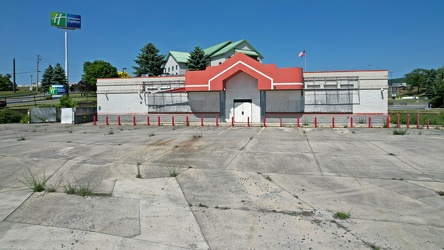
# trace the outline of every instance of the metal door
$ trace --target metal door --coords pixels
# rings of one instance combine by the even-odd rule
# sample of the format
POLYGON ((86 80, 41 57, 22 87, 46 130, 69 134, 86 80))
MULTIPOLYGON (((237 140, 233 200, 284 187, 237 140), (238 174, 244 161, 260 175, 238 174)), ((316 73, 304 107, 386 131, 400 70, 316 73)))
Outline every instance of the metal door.
POLYGON ((235 122, 239 122, 246 123, 248 120, 248 116, 249 118, 251 123, 251 116, 252 106, 251 102, 246 102, 244 101, 240 102, 235 100, 234 105, 234 118, 235 122))

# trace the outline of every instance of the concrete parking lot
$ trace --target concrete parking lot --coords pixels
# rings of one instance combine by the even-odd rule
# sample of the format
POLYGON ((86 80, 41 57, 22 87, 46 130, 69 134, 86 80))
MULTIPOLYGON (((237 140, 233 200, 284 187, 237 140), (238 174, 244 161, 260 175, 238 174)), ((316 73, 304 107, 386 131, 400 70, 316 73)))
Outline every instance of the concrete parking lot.
POLYGON ((194 126, 124 126, 40 124, 0 125, 0 249, 345 249, 444 249, 444 147, 444 130, 409 129, 406 135, 393 135, 393 129, 379 128, 329 128, 194 126), (31 176, 48 179, 46 187, 55 192, 33 192, 23 181, 31 176), (64 193, 69 187, 84 188, 92 191, 94 195, 85 197, 64 193), (348 220, 334 217, 339 212, 349 215, 348 220))

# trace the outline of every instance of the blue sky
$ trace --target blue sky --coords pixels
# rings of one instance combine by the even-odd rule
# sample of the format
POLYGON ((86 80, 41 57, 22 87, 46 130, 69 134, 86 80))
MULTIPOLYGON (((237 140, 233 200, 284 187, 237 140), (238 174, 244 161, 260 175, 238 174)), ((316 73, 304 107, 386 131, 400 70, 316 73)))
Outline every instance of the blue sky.
POLYGON ((280 67, 303 67, 303 60, 296 55, 305 48, 307 52, 307 71, 375 69, 385 69, 392 73, 393 78, 401 77, 415 68, 438 68, 444 66, 444 0, 413 1, 409 0, 327 0, 249 1, 175 0, 157 1, 135 0, 122 1, 104 0, 65 0, 49 1, 27 0, 2 0, 1 4, 0 27, 0 74, 12 73, 12 60, 16 57, 17 84, 30 84, 30 74, 35 79, 37 54, 41 55, 39 80, 46 66, 59 63, 64 67, 64 31, 50 26, 50 11, 56 11, 82 15, 82 30, 69 31, 69 81, 79 81, 83 72, 82 66, 85 61, 103 60, 109 62, 120 70, 125 67, 132 74, 135 59, 144 45, 152 41, 163 55, 170 50, 190 52, 196 45, 205 48, 224 41, 246 39, 265 56, 263 63, 272 63, 280 67))

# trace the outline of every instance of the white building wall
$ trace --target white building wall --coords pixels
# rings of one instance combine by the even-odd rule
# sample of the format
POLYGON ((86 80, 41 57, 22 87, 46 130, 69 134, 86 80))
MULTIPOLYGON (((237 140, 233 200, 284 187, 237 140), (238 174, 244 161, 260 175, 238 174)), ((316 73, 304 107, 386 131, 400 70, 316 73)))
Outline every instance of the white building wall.
POLYGON ((302 90, 287 90, 283 91, 266 91, 266 112, 303 112, 304 110, 303 96, 301 94, 302 90))
MULTIPOLYGON (((175 75, 180 75, 182 69, 183 72, 184 70, 184 69, 180 67, 179 66, 179 65, 174 58, 170 55, 169 55, 165 64, 164 74, 175 75)), ((184 66, 183 64, 182 67, 184 66)))
POLYGON ((258 89, 258 84, 257 79, 254 78, 245 73, 241 72, 226 82, 226 97, 225 104, 226 108, 225 113, 226 121, 229 122, 234 115, 234 99, 251 100, 252 102, 252 113, 251 122, 260 122, 261 113, 260 104, 260 92, 258 89))
POLYGON ((224 62, 225 61, 230 57, 234 55, 234 50, 232 50, 222 55, 216 56, 211 58, 210 66, 217 66, 224 62))
POLYGON ((321 72, 304 72, 305 84, 304 97, 305 95, 305 108, 304 112, 324 112, 328 113, 343 112, 348 112, 356 114, 365 113, 387 114, 388 110, 387 96, 388 86, 388 72, 385 70, 368 70, 366 71, 343 71, 321 72), (353 77, 359 79, 353 82, 353 90, 348 89, 351 88, 344 79, 348 77, 353 77), (316 84, 313 85, 311 78, 316 78, 316 84), (348 101, 351 94, 352 100, 348 101), (331 84, 336 81, 337 84, 331 84))

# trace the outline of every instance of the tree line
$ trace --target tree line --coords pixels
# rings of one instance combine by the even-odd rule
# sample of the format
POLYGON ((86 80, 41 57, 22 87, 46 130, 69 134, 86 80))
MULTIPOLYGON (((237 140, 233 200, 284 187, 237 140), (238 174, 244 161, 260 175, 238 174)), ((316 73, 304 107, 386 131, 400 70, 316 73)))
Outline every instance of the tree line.
POLYGON ((444 66, 437 69, 428 69, 418 68, 409 73, 405 74, 405 80, 408 87, 410 91, 414 91, 416 87, 416 96, 425 95, 429 99, 433 107, 444 107, 444 66))
MULTIPOLYGON (((118 72, 116 67, 102 60, 96 60, 92 62, 84 62, 83 67, 83 74, 80 82, 70 87, 68 85, 66 78, 65 71, 59 63, 54 66, 50 65, 44 71, 41 82, 43 91, 47 92, 52 84, 63 84, 67 90, 85 92, 96 92, 96 83, 98 78, 120 78, 131 77, 127 72, 118 72)), ((137 65, 133 67, 135 76, 147 75, 152 76, 159 76, 163 74, 163 68, 166 62, 166 56, 158 52, 160 52, 153 43, 148 43, 141 49, 139 54, 134 61, 137 65)), ((193 51, 190 52, 190 56, 187 63, 187 70, 204 70, 209 64, 208 58, 200 47, 196 46, 193 51)))

